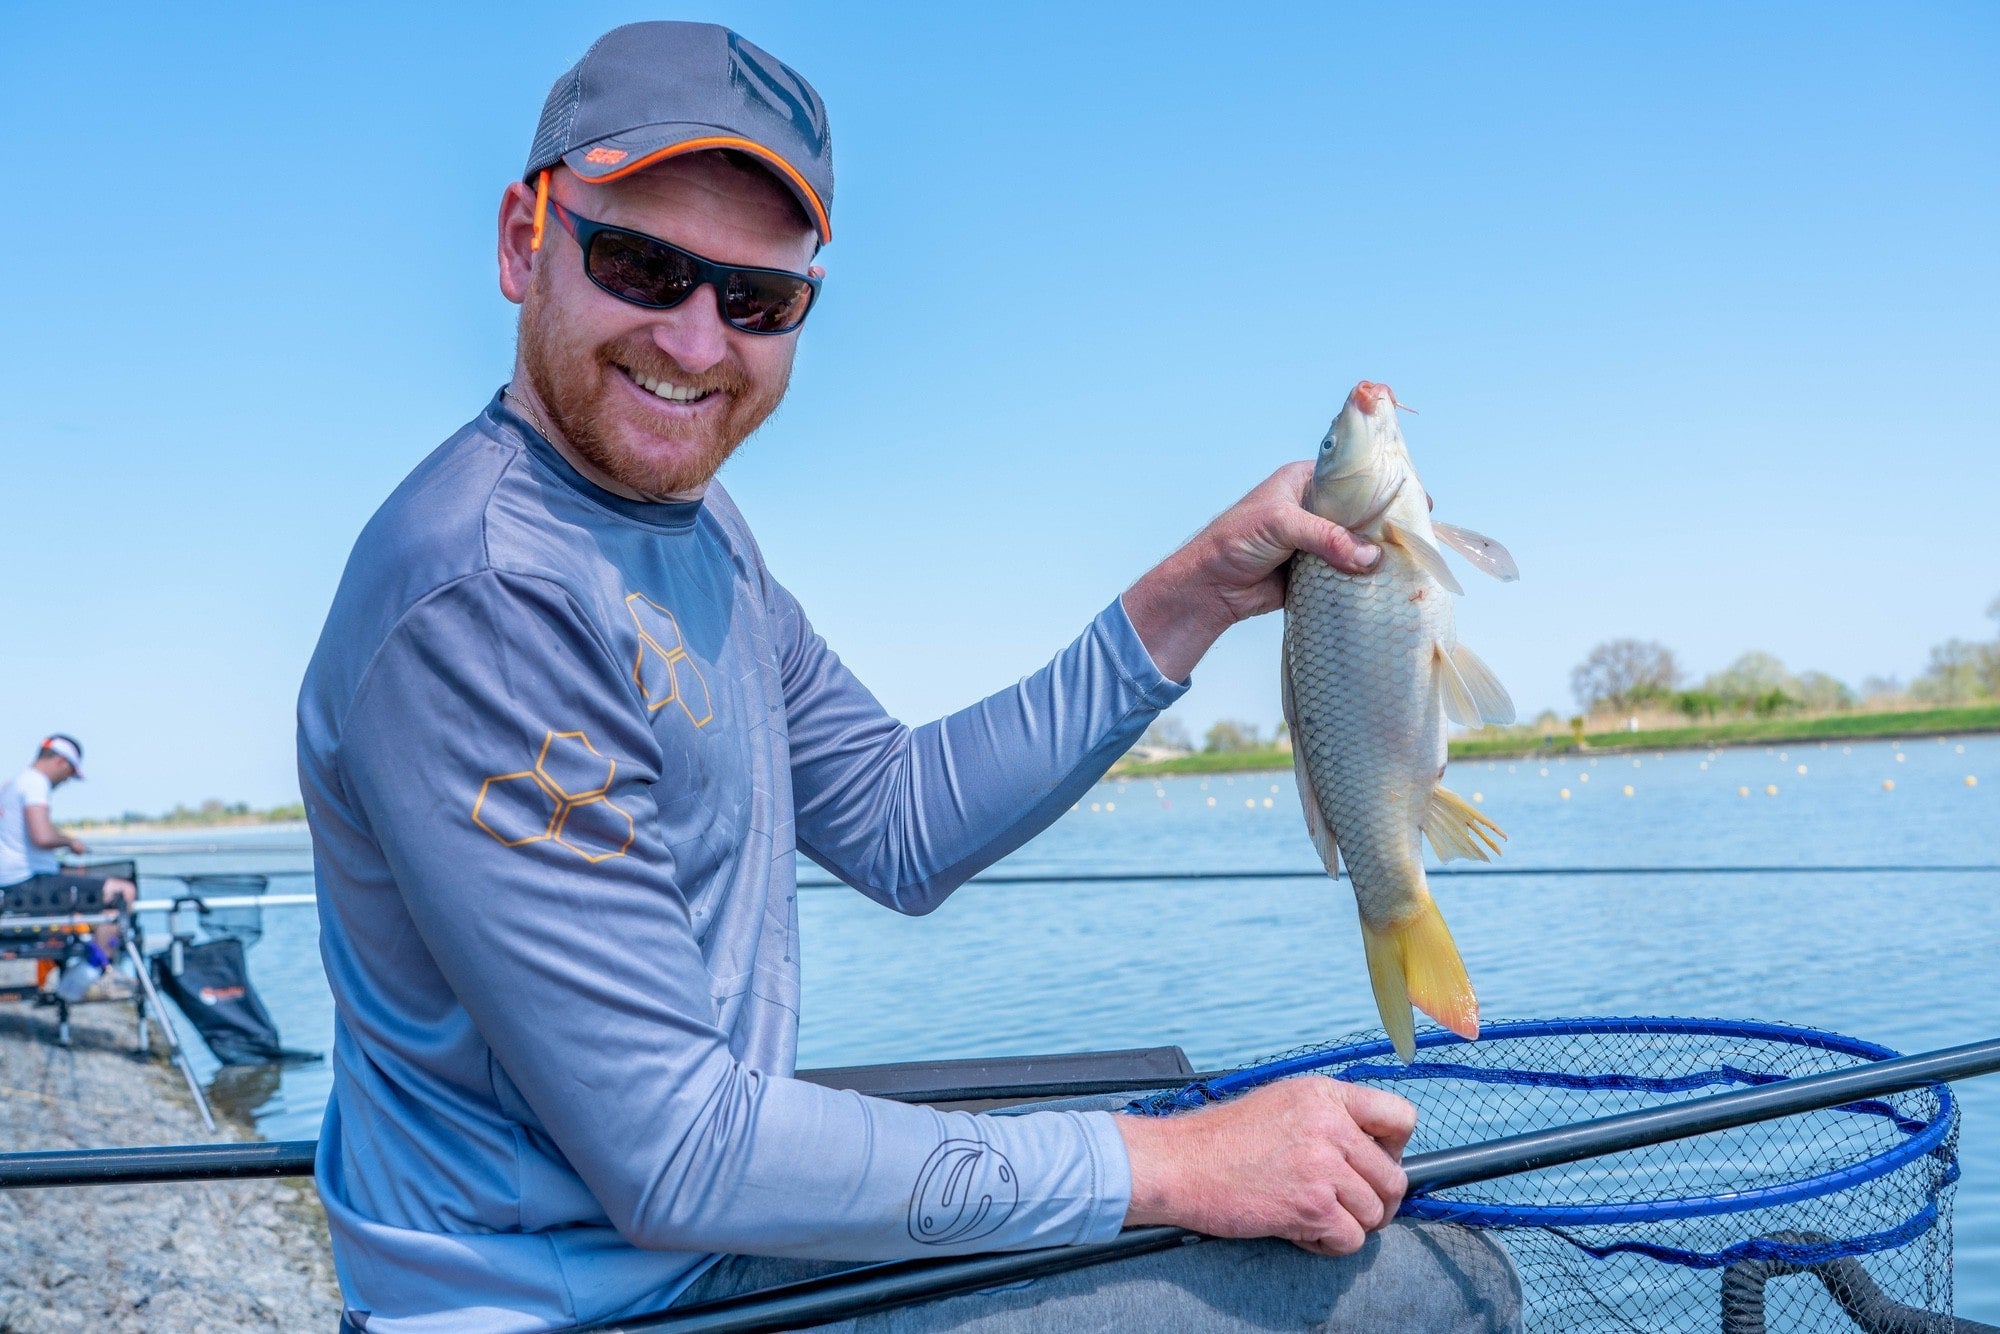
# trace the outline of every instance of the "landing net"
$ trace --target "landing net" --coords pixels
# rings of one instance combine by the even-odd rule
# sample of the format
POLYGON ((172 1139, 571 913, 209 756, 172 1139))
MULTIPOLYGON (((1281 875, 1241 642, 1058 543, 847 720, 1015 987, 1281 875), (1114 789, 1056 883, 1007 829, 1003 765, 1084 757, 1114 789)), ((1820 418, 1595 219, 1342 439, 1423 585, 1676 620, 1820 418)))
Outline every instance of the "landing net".
MULTIPOLYGON (((1957 1107, 1946 1086, 1934 1085, 1879 1099, 1416 1196, 1404 1202, 1402 1216, 1490 1229, 1504 1242, 1522 1278, 1528 1328, 1552 1331, 1866 1331, 1870 1334, 1952 1332, 1951 1195, 1956 1178, 1957 1107)), ((1664 1018, 1601 1018, 1489 1023, 1476 1044, 1435 1028, 1419 1029, 1417 1060, 1405 1066, 1379 1031, 1283 1054, 1249 1068, 1134 1103, 1131 1111, 1164 1116, 1232 1098, 1275 1079, 1320 1074, 1393 1091, 1418 1105, 1420 1116, 1409 1154, 1448 1148, 1890 1058, 1898 1052, 1834 1033, 1759 1022, 1664 1018)))

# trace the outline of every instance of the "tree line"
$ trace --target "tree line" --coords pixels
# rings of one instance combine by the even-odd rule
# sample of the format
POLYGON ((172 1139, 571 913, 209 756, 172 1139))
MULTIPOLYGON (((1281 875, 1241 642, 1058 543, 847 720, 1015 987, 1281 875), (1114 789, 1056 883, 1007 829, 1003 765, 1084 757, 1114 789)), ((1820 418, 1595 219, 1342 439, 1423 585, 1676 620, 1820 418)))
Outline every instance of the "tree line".
MULTIPOLYGON (((1761 651, 1749 651, 1718 672, 1691 683, 1669 647, 1654 640, 1620 639, 1599 644, 1571 674, 1571 691, 1586 713, 1605 710, 1629 715, 1644 709, 1673 710, 1693 721, 1724 716, 1769 717, 1789 713, 1828 713, 1851 709, 1864 702, 1946 706, 2000 698, 2000 637, 1982 641, 1953 638, 1933 647, 1925 670, 1907 685, 1893 678, 1870 677, 1857 690, 1823 671, 1791 672, 1777 656, 1761 651)), ((1987 607, 1987 616, 2000 623, 2000 596, 1987 607)))

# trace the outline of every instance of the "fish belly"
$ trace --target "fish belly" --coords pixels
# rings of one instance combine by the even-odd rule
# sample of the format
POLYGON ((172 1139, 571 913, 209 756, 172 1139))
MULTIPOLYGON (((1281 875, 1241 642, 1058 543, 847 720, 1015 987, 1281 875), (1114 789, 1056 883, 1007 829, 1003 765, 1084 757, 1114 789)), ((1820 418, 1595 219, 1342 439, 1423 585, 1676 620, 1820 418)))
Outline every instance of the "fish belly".
POLYGON ((1306 552, 1295 556, 1287 600, 1285 634, 1295 716, 1294 736, 1321 810, 1342 856, 1364 922, 1378 929, 1406 920, 1428 901, 1422 858, 1422 825, 1431 793, 1439 783, 1447 756, 1445 713, 1436 684, 1436 652, 1453 644, 1450 596, 1393 547, 1375 571, 1359 576, 1344 574, 1306 552))

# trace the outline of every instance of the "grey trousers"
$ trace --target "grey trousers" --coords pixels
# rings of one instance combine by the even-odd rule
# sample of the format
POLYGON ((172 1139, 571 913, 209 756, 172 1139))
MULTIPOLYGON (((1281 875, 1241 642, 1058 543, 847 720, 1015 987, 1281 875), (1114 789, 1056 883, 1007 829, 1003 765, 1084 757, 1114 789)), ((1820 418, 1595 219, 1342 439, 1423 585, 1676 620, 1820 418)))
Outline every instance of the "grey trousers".
MULTIPOLYGON (((1444 1334, 1521 1330, 1520 1282, 1503 1247, 1491 1234, 1446 1224, 1397 1222, 1371 1236, 1357 1255, 1336 1259, 1316 1256, 1281 1241, 1214 1241, 1095 1266, 996 1291, 969 1294, 817 1328, 847 1334, 1024 1334, 1029 1331, 1355 1331, 1444 1334)), ((818 1276, 852 1265, 731 1255, 708 1270, 677 1303, 676 1307, 818 1276)))

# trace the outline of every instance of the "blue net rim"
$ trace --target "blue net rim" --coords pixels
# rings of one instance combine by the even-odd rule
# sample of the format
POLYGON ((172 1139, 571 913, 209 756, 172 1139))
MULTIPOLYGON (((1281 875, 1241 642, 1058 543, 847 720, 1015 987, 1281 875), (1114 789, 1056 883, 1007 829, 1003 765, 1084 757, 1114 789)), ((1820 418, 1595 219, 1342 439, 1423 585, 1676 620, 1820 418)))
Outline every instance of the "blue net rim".
MULTIPOLYGON (((1795 1181, 1732 1193, 1585 1205, 1534 1205, 1461 1202, 1425 1194, 1407 1197, 1400 1212, 1407 1217, 1493 1227, 1568 1227, 1630 1224, 1751 1211, 1813 1199, 1881 1178, 1941 1148, 1955 1120, 1955 1102, 1947 1085, 1929 1085, 1940 1101, 1935 1116, 1910 1128, 1885 1104, 1846 1104, 1839 1110, 1887 1116, 1905 1130, 1905 1140, 1858 1162, 1795 1181)), ((1682 1035, 1748 1038, 1820 1049, 1868 1060, 1893 1059, 1902 1053, 1875 1043, 1819 1029, 1760 1021, 1670 1017, 1596 1017, 1498 1022, 1482 1026, 1481 1040, 1611 1034, 1682 1035)), ((1292 1075, 1393 1055, 1393 1044, 1384 1037, 1301 1055, 1220 1076, 1197 1087, 1219 1098, 1292 1075)), ((1416 1036, 1419 1050, 1471 1044, 1450 1031, 1433 1030, 1416 1036)))

